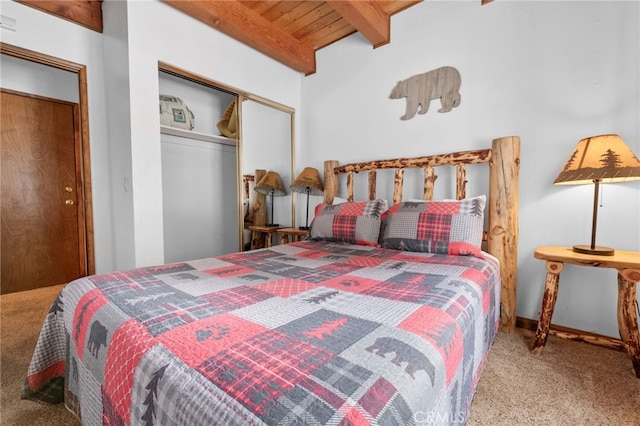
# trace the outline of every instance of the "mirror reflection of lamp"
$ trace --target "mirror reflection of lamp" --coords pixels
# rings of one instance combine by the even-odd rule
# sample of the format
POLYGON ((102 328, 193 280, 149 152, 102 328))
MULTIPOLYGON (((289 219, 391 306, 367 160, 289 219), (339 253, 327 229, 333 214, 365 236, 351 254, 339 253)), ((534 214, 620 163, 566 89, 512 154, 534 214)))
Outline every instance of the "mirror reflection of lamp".
POLYGON ((301 193, 306 193, 306 226, 300 226, 299 229, 304 230, 309 230, 309 195, 319 196, 323 194, 323 186, 317 169, 310 167, 306 167, 297 177, 290 187, 291 190, 301 193))
POLYGON ((276 227, 280 225, 275 223, 274 214, 274 196, 282 196, 286 195, 285 189, 278 173, 273 171, 268 171, 259 182, 255 185, 254 190, 260 193, 271 196, 271 223, 265 225, 269 227, 276 227))
POLYGON ((594 184, 594 193, 591 245, 574 245, 572 251, 585 254, 610 256, 614 254, 615 249, 602 246, 596 246, 596 236, 599 184, 604 183, 611 183, 640 180, 640 161, 619 136, 614 134, 606 134, 585 138, 580 141, 555 180, 553 184, 594 184))

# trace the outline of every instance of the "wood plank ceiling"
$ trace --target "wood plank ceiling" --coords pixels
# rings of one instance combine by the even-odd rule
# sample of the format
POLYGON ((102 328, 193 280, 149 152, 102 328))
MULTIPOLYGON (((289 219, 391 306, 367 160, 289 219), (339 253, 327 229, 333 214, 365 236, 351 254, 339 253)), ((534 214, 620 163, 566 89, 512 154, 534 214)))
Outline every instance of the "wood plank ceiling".
MULTIPOLYGON (((307 75, 316 72, 315 51, 359 31, 375 48, 390 42, 390 17, 418 3, 423 0, 328 0, 324 1, 230 0, 217 1, 207 0, 190 1, 182 0, 162 0, 169 5, 290 67, 307 75)), ((102 33, 102 0, 68 0, 64 1, 28 0, 16 0, 24 4, 80 24, 102 33)), ((481 0, 482 5, 493 0, 481 0)))
POLYGON ((201 1, 163 0, 168 4, 273 58, 286 65, 307 75, 316 72, 315 51, 358 31, 375 47, 383 45, 390 41, 390 16, 419 2, 419 0, 387 1, 345 1, 339 0, 317 1, 252 1, 246 0, 232 1, 201 1))

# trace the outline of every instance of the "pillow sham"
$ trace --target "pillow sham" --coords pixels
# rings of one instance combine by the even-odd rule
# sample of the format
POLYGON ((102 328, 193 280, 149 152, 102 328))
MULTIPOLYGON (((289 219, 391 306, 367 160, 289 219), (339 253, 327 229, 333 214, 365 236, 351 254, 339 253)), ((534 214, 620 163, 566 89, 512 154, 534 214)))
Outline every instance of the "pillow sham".
POLYGON ((374 201, 352 202, 329 205, 323 205, 312 221, 309 238, 329 241, 346 242, 352 244, 377 246, 378 242, 381 224, 381 215, 389 208, 386 200, 379 199, 374 201))
MULTIPOLYGON (((333 205, 341 204, 349 202, 349 200, 345 198, 338 197, 334 197, 332 204, 333 205)), ((314 216, 316 216, 321 212, 323 207, 327 205, 322 202, 318 204, 317 204, 315 208, 314 209, 314 216)))
POLYGON ((404 202, 393 206, 384 216, 384 222, 381 240, 381 247, 401 250, 441 254, 471 256, 482 257, 481 248, 484 225, 484 211, 486 203, 486 195, 461 200, 404 202))

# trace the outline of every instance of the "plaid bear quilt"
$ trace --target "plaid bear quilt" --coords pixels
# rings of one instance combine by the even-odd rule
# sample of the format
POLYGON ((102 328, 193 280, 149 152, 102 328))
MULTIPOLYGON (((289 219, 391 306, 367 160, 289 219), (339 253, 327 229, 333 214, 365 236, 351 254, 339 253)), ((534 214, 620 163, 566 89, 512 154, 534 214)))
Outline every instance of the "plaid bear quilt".
POLYGON ((376 247, 314 241, 301 242, 211 258, 80 278, 64 288, 52 307, 43 326, 26 379, 23 398, 62 402, 87 425, 280 425, 303 424, 360 425, 465 424, 484 360, 498 328, 500 285, 498 261, 486 253, 483 258, 407 252, 376 247))

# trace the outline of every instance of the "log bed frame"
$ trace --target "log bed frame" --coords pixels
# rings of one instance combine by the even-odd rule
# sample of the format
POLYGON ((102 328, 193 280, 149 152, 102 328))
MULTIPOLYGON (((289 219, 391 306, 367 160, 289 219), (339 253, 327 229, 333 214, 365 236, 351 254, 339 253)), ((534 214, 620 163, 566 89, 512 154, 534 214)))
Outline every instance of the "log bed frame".
POLYGON ((460 152, 422 157, 405 158, 355 163, 340 166, 336 160, 324 161, 324 203, 330 204, 339 193, 339 176, 346 173, 347 200, 354 201, 354 173, 368 172, 369 201, 376 199, 376 171, 382 169, 395 169, 393 197, 393 204, 402 202, 404 168, 424 168, 424 185, 423 200, 432 200, 436 178, 435 167, 456 166, 456 199, 463 199, 466 195, 466 165, 489 163, 488 224, 485 234, 486 250, 500 261, 501 292, 500 330, 504 332, 514 332, 516 325, 517 253, 518 239, 518 184, 520 157, 520 139, 517 135, 494 139, 490 149, 460 152))

